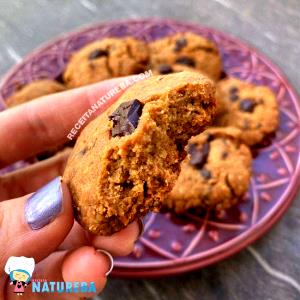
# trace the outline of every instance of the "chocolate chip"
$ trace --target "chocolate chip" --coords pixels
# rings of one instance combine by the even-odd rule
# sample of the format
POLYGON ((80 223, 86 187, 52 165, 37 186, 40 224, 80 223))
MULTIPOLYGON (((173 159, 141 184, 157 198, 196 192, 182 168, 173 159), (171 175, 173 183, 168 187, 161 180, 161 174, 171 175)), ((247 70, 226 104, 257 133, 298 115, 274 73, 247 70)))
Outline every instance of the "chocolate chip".
POLYGON ((256 105, 256 104, 252 99, 248 98, 246 99, 241 100, 239 108, 242 111, 251 113, 253 112, 256 105))
POLYGON ((88 60, 91 60, 99 58, 103 56, 108 56, 108 52, 105 50, 100 49, 96 49, 94 50, 90 53, 90 54, 88 58, 90 59, 88 60))
POLYGON ((173 72, 173 68, 168 64, 161 64, 160 66, 159 64, 158 70, 160 74, 168 74, 173 72))
POLYGON ((123 136, 128 135, 134 132, 135 129, 138 125, 139 119, 142 113, 143 105, 139 100, 135 99, 134 100, 122 103, 109 117, 109 120, 113 121, 113 127, 111 132, 111 136, 113 137, 118 136, 123 136))
POLYGON ((222 159, 224 159, 225 160, 228 156, 228 152, 223 152, 222 155, 222 159))
POLYGON ((200 173, 204 179, 208 180, 209 179, 213 176, 212 175, 210 171, 206 169, 202 169, 201 168, 200 173))
POLYGON ((239 91, 237 87, 234 86, 230 88, 229 93, 231 94, 235 94, 239 91))
POLYGON ((178 52, 182 50, 182 48, 184 48, 187 44, 187 40, 184 38, 180 38, 178 39, 177 39, 175 43, 174 52, 178 52))
POLYGON ((210 147, 209 143, 205 143, 202 148, 203 149, 199 149, 196 144, 189 144, 188 149, 188 153, 189 153, 191 157, 189 163, 197 168, 201 169, 205 164, 207 160, 210 148, 210 147))
POLYGON ((230 94, 230 100, 234 102, 238 100, 239 98, 238 94, 230 94))
POLYGON ((179 57, 176 61, 176 63, 186 65, 191 67, 195 67, 195 61, 191 58, 187 56, 183 56, 179 57))
POLYGON ((230 96, 230 100, 235 101, 237 101, 239 97, 238 95, 238 91, 239 91, 237 87, 234 86, 229 89, 230 96))

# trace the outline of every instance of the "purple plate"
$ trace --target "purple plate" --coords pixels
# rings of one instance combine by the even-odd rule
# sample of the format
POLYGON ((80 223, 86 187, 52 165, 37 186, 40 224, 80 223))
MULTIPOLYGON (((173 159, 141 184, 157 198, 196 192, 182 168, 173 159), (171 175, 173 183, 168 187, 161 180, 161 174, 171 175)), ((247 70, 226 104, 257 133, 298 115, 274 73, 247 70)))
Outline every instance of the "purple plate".
POLYGON ((280 127, 271 145, 261 150, 255 159, 253 166, 254 170, 250 189, 242 202, 236 207, 230 211, 213 217, 199 214, 189 214, 179 217, 169 213, 149 214, 146 218, 146 226, 144 234, 137 243, 132 254, 125 258, 116 258, 114 274, 118 276, 129 277, 154 277, 179 273, 187 271, 214 263, 231 255, 242 249, 261 236, 277 221, 289 206, 295 195, 299 184, 300 174, 300 110, 297 95, 280 71, 268 60, 254 49, 226 34, 194 24, 172 20, 142 19, 97 24, 79 31, 64 36, 35 51, 26 58, 6 75, 0 87, 0 107, 5 108, 5 100, 19 86, 41 78, 56 78, 61 75, 71 54, 89 42, 109 36, 133 36, 148 41, 179 32, 191 31, 204 36, 212 40, 218 45, 223 58, 224 70, 227 74, 255 83, 269 86, 276 93, 280 109, 280 127))

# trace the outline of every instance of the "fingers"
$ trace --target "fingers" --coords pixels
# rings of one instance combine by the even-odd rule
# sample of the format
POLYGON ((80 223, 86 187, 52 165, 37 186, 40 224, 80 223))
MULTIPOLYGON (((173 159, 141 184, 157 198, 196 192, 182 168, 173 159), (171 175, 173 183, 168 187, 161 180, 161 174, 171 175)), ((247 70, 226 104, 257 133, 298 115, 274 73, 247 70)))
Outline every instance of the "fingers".
MULTIPOLYGON (((101 96, 105 95, 114 88, 124 81, 124 78, 116 78, 80 88, 46 96, 5 111, 0 112, 0 144, 6 147, 0 147, 0 168, 22 159, 29 157, 55 146, 61 145, 68 140, 67 136, 78 120, 101 96)), ((89 121, 98 114, 102 112, 121 95, 123 89, 119 89, 118 92, 113 95, 103 104, 99 105, 99 109, 87 120, 89 121)))
POLYGON ((127 227, 119 232, 116 233, 111 236, 100 236, 88 234, 87 237, 91 244, 98 249, 104 249, 106 250, 115 256, 125 256, 130 254, 133 250, 134 244, 142 233, 142 225, 141 221, 137 221, 132 223, 127 227))
POLYGON ((0 268, 3 269, 7 259, 11 256, 19 256, 34 257, 36 261, 40 261, 54 251, 63 241, 71 229, 73 224, 73 213, 69 191, 65 185, 60 183, 60 178, 57 178, 48 184, 31 196, 27 196, 8 201, 4 201, 0 203, 0 245, 5 245, 5 247, 0 247, 0 268))
POLYGON ((71 148, 67 148, 60 152, 53 157, 46 160, 27 167, 23 169, 7 174, 0 176, 0 201, 7 199, 17 198, 31 193, 37 190, 48 182, 57 177, 62 175, 69 155, 72 151, 71 148))
MULTIPOLYGON (((64 299, 68 300, 77 299, 81 297, 91 297, 97 295, 105 286, 108 274, 113 266, 113 261, 109 254, 97 251, 91 247, 82 247, 71 252, 63 251, 56 252, 52 254, 36 266, 36 268, 33 274, 33 278, 38 279, 44 279, 50 282, 67 282, 78 283, 78 285, 72 285, 72 293, 55 293, 51 292, 47 293, 38 293, 39 289, 39 285, 38 284, 34 286, 36 292, 32 293, 32 286, 29 286, 25 292, 26 297, 31 300, 46 299, 53 299, 59 296, 59 299, 64 299), (80 284, 83 282, 87 283, 87 289, 80 284), (90 293, 86 291, 92 291, 90 293)), ((10 292, 13 288, 7 283, 6 288, 7 300, 18 299, 10 292)), ((40 285, 40 291, 43 289, 40 285)))
POLYGON ((143 232, 143 224, 141 220, 139 220, 132 223, 126 228, 119 232, 111 236, 106 237, 93 235, 86 232, 83 229, 76 221, 70 233, 64 241, 60 246, 59 249, 65 250, 80 247, 84 245, 91 245, 97 249, 103 249, 115 256, 125 256, 131 253, 133 249, 134 244, 139 237, 143 232))

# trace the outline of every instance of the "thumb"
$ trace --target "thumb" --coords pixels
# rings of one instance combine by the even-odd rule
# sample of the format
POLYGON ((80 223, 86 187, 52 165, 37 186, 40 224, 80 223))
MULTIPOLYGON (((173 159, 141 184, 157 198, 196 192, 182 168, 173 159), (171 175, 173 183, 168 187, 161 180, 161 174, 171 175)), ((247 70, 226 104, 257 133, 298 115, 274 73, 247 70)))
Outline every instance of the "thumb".
POLYGON ((3 269, 7 260, 11 256, 19 256, 34 257, 35 261, 38 262, 46 257, 54 251, 62 242, 68 234, 72 227, 73 223, 73 213, 70 194, 66 186, 61 183, 61 178, 57 177, 39 190, 34 194, 11 200, 1 202, 0 205, 0 269, 3 269))

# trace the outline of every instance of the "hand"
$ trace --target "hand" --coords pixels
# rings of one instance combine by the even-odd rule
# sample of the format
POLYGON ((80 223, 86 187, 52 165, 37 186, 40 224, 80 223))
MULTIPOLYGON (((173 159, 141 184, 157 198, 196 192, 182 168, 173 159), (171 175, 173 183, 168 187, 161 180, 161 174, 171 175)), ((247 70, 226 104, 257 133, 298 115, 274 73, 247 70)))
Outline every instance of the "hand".
MULTIPOLYGON (((142 229, 141 222, 134 222, 125 229, 109 237, 96 236, 86 233, 74 220, 70 194, 66 185, 61 183, 60 179, 70 150, 67 150, 54 157, 26 168, 0 177, 0 269, 2 273, 6 262, 10 256, 19 256, 34 257, 36 264, 32 279, 45 279, 49 281, 95 282, 98 294, 106 284, 107 276, 113 267, 112 255, 122 256, 130 253, 142 229)), ((120 78, 106 81, 89 86, 53 95, 49 95, 9 110, 0 113, 0 168, 66 142, 69 131, 90 106, 109 90, 119 84, 124 79, 120 78)), ((9 285, 9 277, 1 275, 0 284, 0 299, 18 299, 9 285)), ((25 291, 26 299, 55 299, 58 294, 48 293, 31 293, 30 288, 25 291)), ((77 299, 84 296, 92 298, 93 294, 59 294, 59 299, 77 299)), ((113 96, 110 101, 101 107, 100 113, 121 95, 113 96)))

